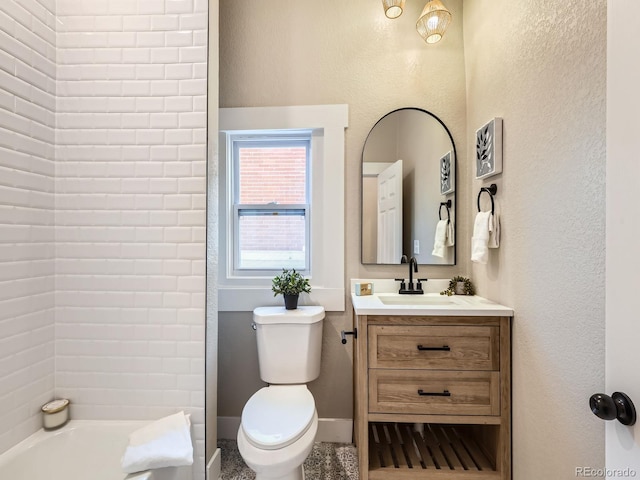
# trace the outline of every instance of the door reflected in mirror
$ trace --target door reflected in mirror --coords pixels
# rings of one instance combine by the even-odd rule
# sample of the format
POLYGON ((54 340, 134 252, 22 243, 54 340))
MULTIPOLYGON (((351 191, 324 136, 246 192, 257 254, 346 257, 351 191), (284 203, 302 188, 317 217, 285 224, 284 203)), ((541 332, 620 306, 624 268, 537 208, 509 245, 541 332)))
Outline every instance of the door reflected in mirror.
POLYGON ((363 264, 399 264, 402 255, 414 256, 420 265, 455 265, 455 184, 456 152, 452 136, 442 121, 430 112, 416 108, 404 108, 388 113, 373 126, 364 144, 362 159, 362 233, 361 259, 363 264))

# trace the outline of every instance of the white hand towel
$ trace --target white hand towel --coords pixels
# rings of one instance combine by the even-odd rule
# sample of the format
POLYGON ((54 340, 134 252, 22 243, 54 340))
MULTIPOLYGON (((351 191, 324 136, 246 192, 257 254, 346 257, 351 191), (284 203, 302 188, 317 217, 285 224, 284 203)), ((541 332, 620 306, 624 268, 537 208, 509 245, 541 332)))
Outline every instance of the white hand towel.
POLYGON ((441 220, 437 222, 435 234, 434 243, 434 247, 432 253, 433 256, 444 257, 445 251, 445 247, 447 228, 447 220, 441 220))
POLYGON ((499 248, 500 240, 500 224, 499 217, 496 213, 490 217, 488 248, 499 248))
POLYGON ((125 473, 132 473, 150 469, 174 466, 184 466, 193 464, 193 448, 190 433, 190 419, 183 411, 151 423, 131 433, 129 437, 129 444, 122 458, 122 468, 125 473))
POLYGON ((478 212, 475 219, 472 240, 471 251, 471 260, 477 263, 486 264, 488 260, 488 245, 490 233, 490 225, 492 216, 491 212, 478 212))
POLYGON ((453 221, 449 220, 447 226, 446 238, 445 242, 445 246, 450 247, 455 245, 455 234, 454 230, 453 221))

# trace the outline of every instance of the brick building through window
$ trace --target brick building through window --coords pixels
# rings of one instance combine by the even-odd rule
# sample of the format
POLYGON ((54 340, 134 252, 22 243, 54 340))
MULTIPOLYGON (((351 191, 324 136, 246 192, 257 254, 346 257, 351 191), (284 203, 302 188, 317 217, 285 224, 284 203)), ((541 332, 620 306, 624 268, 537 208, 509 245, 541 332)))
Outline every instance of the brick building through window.
POLYGON ((240 269, 270 269, 293 268, 304 271, 307 267, 308 218, 309 210, 308 172, 309 140, 296 141, 279 140, 270 142, 250 141, 238 141, 234 149, 236 153, 236 186, 235 199, 237 216, 238 248, 235 265, 240 269))

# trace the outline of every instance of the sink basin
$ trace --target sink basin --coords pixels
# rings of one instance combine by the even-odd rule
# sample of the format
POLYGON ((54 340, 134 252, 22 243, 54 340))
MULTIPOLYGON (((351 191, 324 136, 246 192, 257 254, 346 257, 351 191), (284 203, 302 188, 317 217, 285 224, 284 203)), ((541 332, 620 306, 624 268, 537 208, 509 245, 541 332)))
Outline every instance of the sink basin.
POLYGON ((386 305, 433 305, 435 306, 452 305, 458 304, 450 297, 445 296, 409 295, 379 295, 379 300, 386 305))

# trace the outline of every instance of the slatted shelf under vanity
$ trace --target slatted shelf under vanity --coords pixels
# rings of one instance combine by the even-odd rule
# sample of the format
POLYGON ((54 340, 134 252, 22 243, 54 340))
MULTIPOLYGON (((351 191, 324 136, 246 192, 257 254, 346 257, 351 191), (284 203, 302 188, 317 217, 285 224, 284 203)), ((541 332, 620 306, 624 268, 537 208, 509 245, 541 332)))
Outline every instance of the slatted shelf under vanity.
POLYGON ((415 424, 401 423, 369 423, 369 479, 387 479, 392 471, 394 478, 416 479, 421 478, 454 479, 463 478, 469 480, 495 479, 501 477, 495 468, 495 457, 481 448, 480 443, 474 437, 474 431, 459 425, 435 424, 423 424, 417 429, 415 424))

